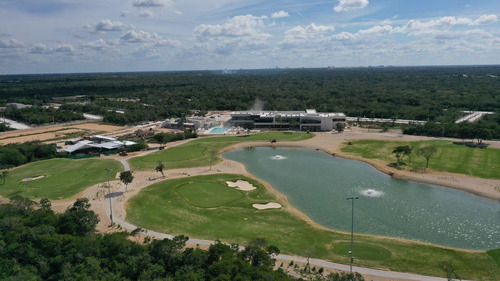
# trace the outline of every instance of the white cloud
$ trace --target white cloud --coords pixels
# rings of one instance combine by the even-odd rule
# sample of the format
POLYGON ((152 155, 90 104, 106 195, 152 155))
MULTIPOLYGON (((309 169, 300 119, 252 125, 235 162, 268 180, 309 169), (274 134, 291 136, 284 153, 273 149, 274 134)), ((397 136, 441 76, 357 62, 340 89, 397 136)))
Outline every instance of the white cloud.
POLYGON ((334 7, 334 11, 337 12, 350 11, 356 9, 361 9, 367 7, 369 4, 369 0, 339 0, 339 1, 338 5, 334 7))
POLYGON ((121 31, 123 30, 125 26, 123 23, 119 22, 118 21, 114 22, 108 19, 104 19, 95 25, 94 31, 97 32, 116 31, 121 31))
POLYGON ((303 27, 304 26, 297 26, 285 31, 284 35, 284 40, 279 43, 282 46, 290 47, 300 45, 307 44, 323 40, 324 38, 324 34, 331 32, 335 30, 334 26, 315 25, 317 24, 312 23, 307 26, 303 27))
POLYGON ((289 13, 284 11, 280 11, 278 12, 274 12, 271 16, 272 19, 282 18, 289 17, 289 13))
POLYGON ((218 37, 262 37, 260 36, 268 37, 271 35, 259 32, 261 31, 259 30, 265 26, 263 20, 268 18, 265 16, 258 17, 249 14, 247 15, 236 16, 228 20, 225 24, 219 25, 205 25, 203 24, 198 26, 194 29, 194 33, 198 41, 203 41, 209 38, 218 37))
POLYGON ((120 37, 120 42, 123 43, 153 43, 163 39, 158 34, 154 33, 150 33, 143 31, 139 31, 131 30, 129 31, 128 31, 120 37))
POLYGON ((24 44, 21 42, 15 39, 3 39, 1 40, 0 41, 0 48, 6 48, 11 49, 16 48, 20 48, 24 47, 24 44))
POLYGON ((355 39, 355 35, 349 32, 342 32, 333 35, 327 38, 331 40, 332 41, 351 41, 355 39))
POLYGON ((53 52, 58 53, 73 54, 75 51, 72 45, 70 44, 59 44, 53 49, 52 50, 53 52))
POLYGON ((148 10, 144 10, 140 12, 139 15, 141 17, 146 18, 150 18, 154 16, 154 13, 152 11, 148 10))
POLYGON ((316 25, 315 23, 311 23, 311 24, 305 27, 299 26, 294 27, 286 31, 285 32, 285 36, 289 35, 297 37, 304 38, 315 36, 323 33, 330 32, 334 31, 335 30, 334 26, 330 26, 316 25))
POLYGON ((138 43, 147 44, 144 46, 151 47, 180 47, 183 45, 179 41, 175 40, 167 39, 162 38, 162 37, 155 33, 149 33, 144 31, 140 31, 130 30, 124 34, 120 37, 119 42, 123 44, 131 44, 138 43))
POLYGON ((268 43, 268 39, 273 36, 264 30, 268 27, 264 21, 269 18, 265 16, 254 16, 249 14, 232 17, 226 23, 217 25, 200 25, 195 28, 193 33, 197 42, 192 51, 197 54, 210 53, 220 56, 225 56, 230 55, 239 50, 252 50, 265 48, 268 43))
POLYGON ((120 51, 119 49, 114 46, 118 43, 117 40, 110 40, 98 39, 98 40, 90 42, 81 43, 81 47, 95 50, 95 51, 111 53, 119 53, 120 51))
POLYGON ((175 48, 180 47, 183 45, 178 40, 166 39, 161 39, 154 43, 154 46, 157 47, 170 47, 175 48))
POLYGON ((498 19, 496 15, 482 15, 482 16, 475 20, 473 22, 474 25, 483 25, 490 24, 494 23, 498 21, 498 19))
POLYGON ((42 54, 50 52, 50 48, 49 48, 45 45, 41 43, 37 43, 32 47, 30 49, 30 53, 37 54, 42 54))
POLYGON ((125 10, 121 12, 120 16, 123 17, 127 17, 128 16, 130 12, 126 10, 125 10))
POLYGON ((418 36, 428 38, 432 38, 438 40, 447 40, 464 39, 476 41, 473 39, 494 39, 495 37, 490 33, 486 31, 479 29, 473 29, 471 30, 460 31, 440 30, 431 30, 416 32, 411 34, 411 36, 418 36))
POLYGON ((385 25, 381 26, 375 26, 368 29, 363 30, 359 30, 356 34, 360 36, 378 36, 391 33, 393 29, 392 26, 388 25, 385 25))
POLYGON ((170 0, 138 0, 133 3, 134 8, 135 7, 140 7, 138 8, 147 7, 163 7, 168 6, 172 4, 172 1, 170 0))
POLYGON ((483 15, 475 20, 465 17, 454 17, 448 16, 430 20, 425 22, 423 21, 412 19, 405 25, 394 29, 395 32, 419 32, 428 30, 437 29, 450 28, 457 25, 465 25, 469 26, 476 25, 483 25, 488 24, 495 23, 498 19, 496 15, 483 15))

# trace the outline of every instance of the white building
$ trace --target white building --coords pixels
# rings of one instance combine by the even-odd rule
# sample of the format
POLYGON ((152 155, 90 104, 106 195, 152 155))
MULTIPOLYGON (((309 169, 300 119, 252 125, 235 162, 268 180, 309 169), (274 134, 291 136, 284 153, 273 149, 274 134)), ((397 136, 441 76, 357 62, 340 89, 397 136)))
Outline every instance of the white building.
POLYGON ((281 130, 298 129, 302 131, 330 131, 336 128, 336 123, 345 123, 347 117, 342 113, 319 113, 313 109, 308 109, 305 111, 236 111, 231 113, 231 119, 229 123, 235 126, 250 127, 259 129, 274 129, 281 130))

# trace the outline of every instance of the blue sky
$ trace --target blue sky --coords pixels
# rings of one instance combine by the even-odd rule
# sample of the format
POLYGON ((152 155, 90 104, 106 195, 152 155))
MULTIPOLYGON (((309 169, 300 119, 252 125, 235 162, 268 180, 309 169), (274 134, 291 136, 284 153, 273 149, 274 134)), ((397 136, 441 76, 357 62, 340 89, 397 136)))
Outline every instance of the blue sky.
POLYGON ((144 71, 292 67, 362 66, 377 65, 443 65, 500 64, 500 1, 496 0, 316 0, 244 0, 4 0, 0 0, 0 74, 25 73, 144 71))

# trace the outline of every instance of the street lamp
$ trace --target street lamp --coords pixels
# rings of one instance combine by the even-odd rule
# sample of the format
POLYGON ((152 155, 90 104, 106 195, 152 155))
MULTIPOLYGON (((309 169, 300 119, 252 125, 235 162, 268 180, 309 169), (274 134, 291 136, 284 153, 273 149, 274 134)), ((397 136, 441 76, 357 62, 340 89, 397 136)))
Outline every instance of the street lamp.
POLYGON ((110 218, 112 225, 113 223, 112 206, 112 203, 110 191, 109 172, 111 172, 111 170, 110 168, 106 168, 107 179, 108 185, 108 193, 110 208, 110 218))
POLYGON ((352 200, 351 220, 351 245, 349 253, 350 255, 350 273, 352 273, 353 257, 353 238, 354 220, 354 200, 359 199, 359 197, 356 197, 352 196, 350 197, 349 197, 345 200, 352 200))

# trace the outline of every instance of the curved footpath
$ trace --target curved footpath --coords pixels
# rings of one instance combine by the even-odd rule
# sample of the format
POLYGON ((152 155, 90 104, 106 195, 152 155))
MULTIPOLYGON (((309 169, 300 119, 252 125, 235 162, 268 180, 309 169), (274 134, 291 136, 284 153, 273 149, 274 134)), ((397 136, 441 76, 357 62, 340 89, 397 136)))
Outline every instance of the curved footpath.
MULTIPOLYGON (((136 230, 137 226, 125 221, 126 214, 125 207, 126 201, 144 188, 159 181, 158 173, 148 172, 135 172, 138 181, 130 185, 126 192, 124 185, 115 186, 111 198, 113 209, 113 222, 130 231, 136 230)), ((231 161, 225 160, 215 165, 211 171, 204 167, 167 170, 162 180, 185 177, 189 176, 214 174, 219 173, 235 173, 248 174, 242 164, 231 161)), ((353 270, 369 277, 375 277, 366 279, 392 280, 448 280, 443 278, 407 273, 387 271, 354 266, 353 270)), ((366 138, 365 134, 357 135, 350 135, 336 136, 337 142, 332 142, 330 137, 323 137, 327 134, 320 135, 320 136, 314 143, 309 140, 297 142, 280 143, 281 146, 314 147, 328 152, 335 151, 341 143, 348 139, 361 138, 366 138)), ((309 259, 311 265, 328 269, 345 271, 349 271, 349 265, 335 263, 317 259, 309 259)), ((292 261, 300 263, 307 263, 307 259, 303 257, 286 255, 279 254, 276 258, 281 261, 292 261)), ((166 234, 144 229, 144 235, 159 239, 173 239, 173 235, 166 234)), ((199 239, 189 239, 187 243, 192 246, 208 246, 216 242, 214 241, 199 239)), ((104 204, 100 204, 101 209, 100 213, 105 215, 109 224, 110 208, 108 197, 104 197, 104 204)), ((131 170, 127 160, 131 158, 143 156, 154 152, 157 150, 152 150, 119 160, 123 165, 125 170, 131 170)), ((227 150, 251 145, 260 146, 269 146, 269 143, 259 142, 253 143, 240 143, 226 149, 227 150)), ((369 134, 378 139, 401 139, 400 135, 390 134, 373 134, 369 134)), ((193 140, 191 139, 169 145, 167 149, 171 147, 178 146, 193 140)), ((414 137, 408 136, 404 140, 413 140, 422 139, 422 137, 414 137)), ((492 185, 488 181, 487 185, 492 185)))

